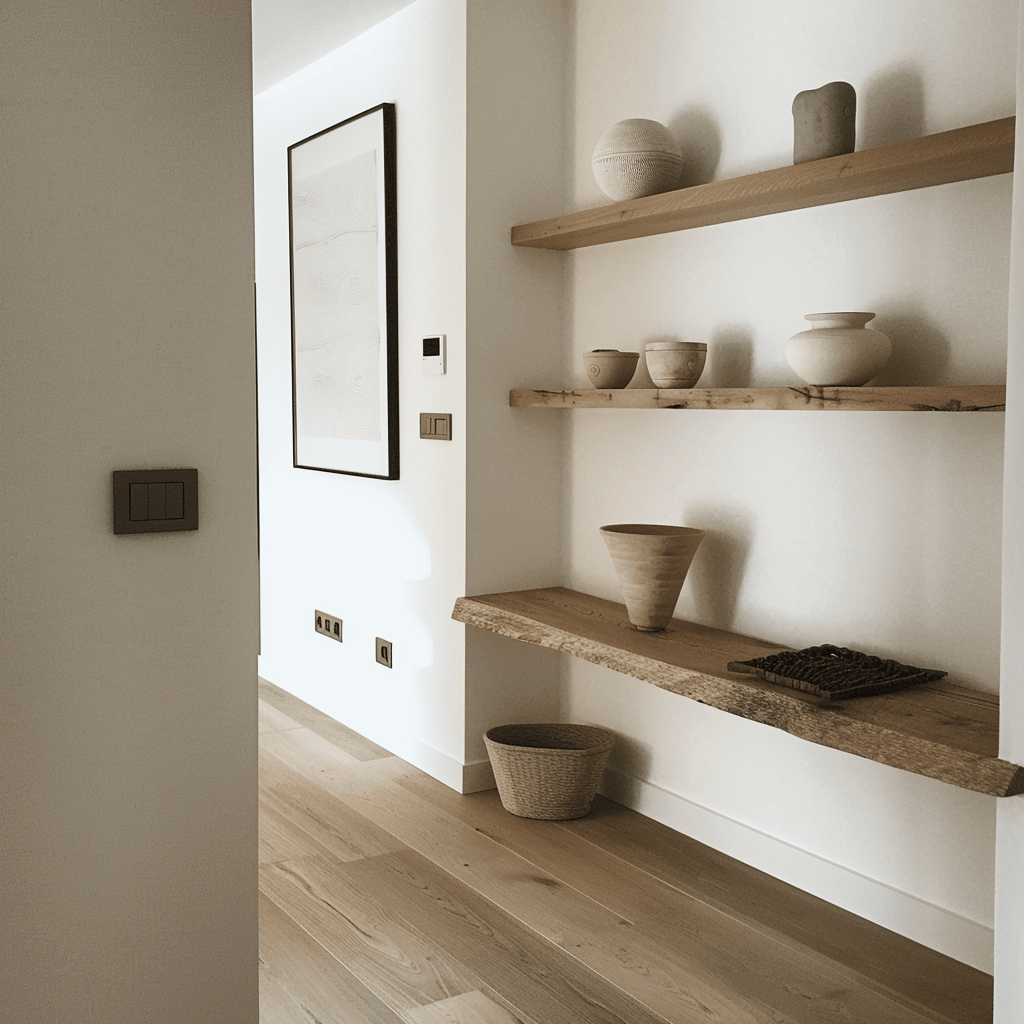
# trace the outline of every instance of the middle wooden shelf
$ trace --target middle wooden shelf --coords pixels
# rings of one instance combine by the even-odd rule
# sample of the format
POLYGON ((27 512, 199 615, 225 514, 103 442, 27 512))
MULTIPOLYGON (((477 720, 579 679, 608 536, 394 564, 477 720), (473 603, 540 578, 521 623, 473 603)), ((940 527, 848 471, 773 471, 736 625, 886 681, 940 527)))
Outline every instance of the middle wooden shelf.
POLYGON ((998 697, 941 680, 882 695, 825 704, 802 692, 727 670, 729 663, 776 653, 788 648, 761 640, 673 618, 665 632, 643 634, 631 626, 623 605, 559 587, 458 598, 452 616, 455 620, 510 638, 558 650, 730 713, 786 732, 798 738, 994 797, 1024 793, 1024 768, 998 758, 998 697))
POLYGON ((787 387, 741 388, 646 389, 630 388, 613 390, 588 388, 556 390, 518 388, 510 391, 509 404, 514 408, 682 409, 729 410, 977 412, 1005 411, 1006 390, 1004 385, 853 387, 824 387, 801 385, 787 387))

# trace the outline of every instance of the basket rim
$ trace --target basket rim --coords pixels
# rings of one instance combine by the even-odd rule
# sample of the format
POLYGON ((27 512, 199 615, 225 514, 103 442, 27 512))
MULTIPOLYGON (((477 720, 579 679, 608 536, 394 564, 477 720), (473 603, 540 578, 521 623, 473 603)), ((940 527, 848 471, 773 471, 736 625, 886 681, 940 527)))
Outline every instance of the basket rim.
POLYGON ((615 741, 615 735, 604 727, 578 723, 509 723, 489 728, 484 734, 485 743, 494 744, 505 749, 528 751, 539 754, 576 753, 595 752, 613 748, 615 741), (585 730, 591 733, 595 742, 585 746, 567 747, 533 746, 521 743, 511 743, 492 737, 491 733, 503 729, 566 729, 585 730))

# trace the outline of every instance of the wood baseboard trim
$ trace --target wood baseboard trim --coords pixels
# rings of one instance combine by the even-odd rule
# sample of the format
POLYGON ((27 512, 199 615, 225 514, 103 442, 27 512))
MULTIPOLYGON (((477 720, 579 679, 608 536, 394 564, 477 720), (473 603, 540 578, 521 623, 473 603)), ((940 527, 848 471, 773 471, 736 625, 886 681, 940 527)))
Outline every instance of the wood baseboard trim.
POLYGON ((666 789, 607 768, 600 791, 605 796, 694 839, 844 909, 991 975, 994 969, 994 929, 896 889, 738 822, 666 789))

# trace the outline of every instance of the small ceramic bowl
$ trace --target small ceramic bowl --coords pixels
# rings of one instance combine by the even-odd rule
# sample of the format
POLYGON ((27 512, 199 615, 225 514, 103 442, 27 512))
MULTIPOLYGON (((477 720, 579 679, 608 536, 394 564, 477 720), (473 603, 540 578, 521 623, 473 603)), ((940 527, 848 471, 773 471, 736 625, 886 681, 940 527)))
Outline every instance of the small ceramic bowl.
POLYGON ((590 383, 597 389, 623 389, 631 382, 639 360, 639 352, 623 352, 612 349, 599 349, 584 354, 584 363, 590 383))
POLYGON ((702 343, 684 342, 653 342, 647 344, 645 353, 648 371, 655 386, 661 388, 687 389, 695 386, 703 372, 707 355, 707 345, 702 343))

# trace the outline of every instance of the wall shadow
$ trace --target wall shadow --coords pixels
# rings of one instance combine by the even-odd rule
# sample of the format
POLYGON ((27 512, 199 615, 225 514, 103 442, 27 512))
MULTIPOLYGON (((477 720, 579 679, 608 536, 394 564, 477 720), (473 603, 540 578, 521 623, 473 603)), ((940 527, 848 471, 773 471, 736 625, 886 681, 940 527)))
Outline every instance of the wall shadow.
POLYGON ((673 116, 667 126, 680 146, 684 162, 682 174, 677 188, 684 188, 713 181, 721 158, 722 141, 720 128, 707 109, 702 107, 686 107, 673 116))
POLYGON ((893 350, 889 363, 870 383, 877 386, 939 384, 945 381, 951 355, 951 344, 949 338, 928 315, 912 306, 896 306, 889 310, 881 309, 869 326, 888 336, 892 340, 893 350))
POLYGON ((868 80, 858 101, 857 149, 861 150, 919 137, 925 134, 923 75, 915 62, 904 62, 874 76, 868 80))
POLYGON ((705 530, 705 536, 698 550, 684 585, 690 592, 701 619, 721 629, 730 629, 733 623, 753 535, 750 516, 740 508, 709 504, 689 506, 680 522, 688 526, 705 530))
POLYGON ((723 328, 716 330, 708 347, 708 363, 704 374, 698 384, 699 387, 714 387, 718 388, 735 387, 751 387, 754 348, 752 331, 748 328, 723 328))

